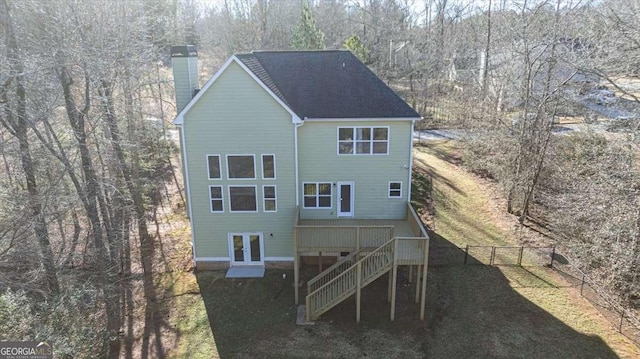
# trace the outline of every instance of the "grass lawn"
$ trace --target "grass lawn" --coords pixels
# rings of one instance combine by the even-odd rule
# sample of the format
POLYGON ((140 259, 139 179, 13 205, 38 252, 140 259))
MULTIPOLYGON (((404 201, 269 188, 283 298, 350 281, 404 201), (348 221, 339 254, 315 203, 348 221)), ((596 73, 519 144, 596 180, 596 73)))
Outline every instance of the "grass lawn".
MULTIPOLYGON (((465 266, 439 266, 429 268, 427 295, 427 317, 425 321, 418 321, 418 306, 413 303, 413 285, 408 282, 406 268, 399 273, 396 321, 389 322, 389 305, 386 300, 386 275, 363 290, 361 324, 355 324, 355 300, 348 300, 327 313, 313 326, 296 326, 291 270, 268 269, 264 279, 225 279, 222 271, 200 272, 195 275, 185 274, 175 291, 177 346, 172 357, 208 358, 525 358, 640 358, 639 349, 621 335, 589 304, 552 271, 544 267, 499 267, 469 265, 465 266)), ((458 246, 469 244, 486 245, 505 245, 514 244, 510 234, 492 213, 487 196, 475 178, 456 166, 451 143, 439 143, 416 149, 416 163, 433 177, 435 242, 458 246)))

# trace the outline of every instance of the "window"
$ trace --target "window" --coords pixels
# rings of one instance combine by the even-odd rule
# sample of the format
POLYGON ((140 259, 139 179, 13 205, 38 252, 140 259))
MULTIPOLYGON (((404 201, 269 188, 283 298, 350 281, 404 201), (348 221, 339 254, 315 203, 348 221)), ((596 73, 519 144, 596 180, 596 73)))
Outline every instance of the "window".
POLYGON ((331 183, 303 183, 304 191, 304 199, 303 208, 331 208, 331 190, 332 186, 331 183))
POLYGON ((276 177, 275 166, 275 155, 262 155, 262 178, 265 179, 275 179, 276 177))
POLYGON ((222 186, 209 186, 210 197, 211 207, 211 212, 224 212, 223 205, 222 190, 222 186))
POLYGON ((207 155, 207 159, 208 177, 210 179, 221 179, 220 157, 219 155, 207 155))
POLYGON ((254 186, 229 186, 229 192, 230 212, 257 212, 256 187, 254 186))
POLYGON ((255 170, 254 155, 227 155, 227 161, 228 179, 256 179, 255 170))
POLYGON ((358 155, 375 154, 388 154, 388 139, 389 127, 338 127, 338 154, 354 154, 358 155))
POLYGON ((388 197, 391 198, 398 198, 402 197, 402 182, 389 182, 388 193, 388 197))
POLYGON ((276 204, 276 186, 263 186, 263 196, 264 206, 263 208, 264 212, 276 212, 277 209, 276 204))

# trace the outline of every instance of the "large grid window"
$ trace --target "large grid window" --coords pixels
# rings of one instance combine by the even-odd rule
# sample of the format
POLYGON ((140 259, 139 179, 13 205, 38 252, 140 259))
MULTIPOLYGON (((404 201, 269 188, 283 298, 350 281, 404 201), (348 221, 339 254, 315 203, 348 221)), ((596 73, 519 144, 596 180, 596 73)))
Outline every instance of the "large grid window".
POLYGON ((276 186, 263 186, 263 204, 264 204, 263 208, 264 212, 276 212, 277 210, 276 197, 276 186))
POLYGON ((220 157, 219 155, 207 155, 207 160, 208 178, 211 179, 221 179, 220 157))
POLYGON ((227 155, 227 161, 228 179, 255 179, 255 166, 254 155, 227 155))
POLYGON ((332 186, 331 183, 304 183, 303 185, 304 193, 303 208, 331 208, 331 196, 332 198, 331 190, 332 186))
POLYGON ((233 212, 257 212, 257 203, 256 186, 228 186, 229 193, 230 211, 233 212))
POLYGON ((262 157, 262 178, 265 179, 275 179, 276 177, 275 166, 275 155, 267 154, 263 154, 262 157))
POLYGON ((354 155, 388 154, 389 131, 389 127, 338 127, 338 154, 345 155, 354 155))
POLYGON ((209 186, 209 188, 211 212, 223 212, 224 210, 223 205, 223 201, 222 186, 209 186))
POLYGON ((389 182, 388 195, 389 198, 398 198, 402 197, 402 182, 389 182))

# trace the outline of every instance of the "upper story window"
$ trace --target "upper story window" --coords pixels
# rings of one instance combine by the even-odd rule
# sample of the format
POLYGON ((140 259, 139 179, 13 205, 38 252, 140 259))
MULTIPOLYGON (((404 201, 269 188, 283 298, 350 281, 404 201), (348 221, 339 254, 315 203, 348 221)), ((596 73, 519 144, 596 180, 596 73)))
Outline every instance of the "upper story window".
POLYGON ((389 182, 388 195, 389 198, 401 198, 402 196, 402 182, 395 182, 391 181, 393 182, 389 182))
POLYGON ((276 212, 277 210, 276 199, 276 186, 263 186, 263 208, 264 212, 276 212))
POLYGON ((388 154, 388 141, 389 127, 338 127, 338 154, 343 155, 354 155, 388 154))
POLYGON ((257 201, 256 186, 228 186, 229 194, 230 212, 257 212, 257 201))
POLYGON ((207 155, 207 159, 208 177, 210 179, 221 179, 220 157, 219 155, 207 155))
POLYGON ((256 179, 255 163, 254 159, 254 155, 227 155, 227 163, 228 179, 256 179))
POLYGON ((331 208, 331 200, 332 196, 331 191, 331 183, 303 183, 303 189, 304 193, 303 208, 331 208))
POLYGON ((223 205, 223 201, 222 186, 209 186, 210 200, 210 208, 211 212, 223 212, 224 210, 223 205))
POLYGON ((275 166, 275 155, 269 154, 263 154, 262 157, 262 178, 265 179, 275 179, 276 177, 275 166))

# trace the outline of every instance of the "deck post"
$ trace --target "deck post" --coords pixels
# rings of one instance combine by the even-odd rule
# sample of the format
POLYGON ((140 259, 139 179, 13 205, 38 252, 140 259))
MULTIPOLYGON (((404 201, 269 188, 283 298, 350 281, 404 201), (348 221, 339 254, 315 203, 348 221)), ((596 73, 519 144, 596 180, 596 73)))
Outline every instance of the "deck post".
POLYGON ((391 298, 392 282, 393 281, 392 274, 390 271, 388 274, 388 286, 387 301, 390 302, 391 302, 391 298))
POLYGON ((423 266, 422 280, 421 295, 421 303, 420 320, 424 320, 425 315, 426 295, 426 284, 428 269, 428 265, 429 247, 430 241, 429 239, 425 239, 424 259, 423 266))
POLYGON ((420 268, 421 270, 421 265, 417 265, 416 278, 416 285, 415 300, 415 304, 417 304, 419 303, 419 299, 421 284, 420 277, 421 279, 421 273, 420 268))
POLYGON ((299 258, 299 254, 297 250, 297 230, 294 226, 293 233, 293 243, 294 265, 294 281, 295 305, 299 305, 299 265, 300 267, 299 258))
MULTIPOLYGON (((409 265, 409 271, 408 282, 411 283, 412 283, 413 266, 413 264, 409 265)), ((418 270, 419 272, 419 269, 418 270)))
POLYGON ((356 251, 357 253, 360 249, 360 226, 356 227, 356 251))
POLYGON ((362 275, 362 271, 361 262, 358 262, 357 267, 357 280, 356 282, 357 286, 356 291, 356 322, 359 323, 360 321, 361 299, 361 289, 362 275))
POLYGON ((391 301, 390 320, 394 322, 395 314, 396 297, 397 279, 397 261, 398 243, 398 239, 395 239, 394 244, 393 264, 392 279, 392 290, 391 301))
POLYGON ((319 251, 318 263, 318 267, 319 273, 322 273, 323 269, 322 260, 322 251, 319 251))

